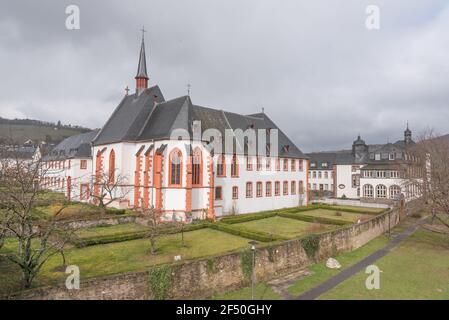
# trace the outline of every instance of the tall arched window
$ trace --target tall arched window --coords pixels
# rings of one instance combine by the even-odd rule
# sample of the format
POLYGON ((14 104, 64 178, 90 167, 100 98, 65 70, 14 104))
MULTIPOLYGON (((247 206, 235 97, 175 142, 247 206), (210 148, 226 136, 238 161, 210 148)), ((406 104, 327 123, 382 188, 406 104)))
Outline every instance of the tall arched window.
POLYGON ((386 198, 387 196, 387 189, 385 185, 377 185, 376 188, 376 197, 379 198, 386 198))
POLYGON ((110 151, 109 158, 109 183, 114 183, 115 181, 115 153, 113 149, 110 151))
POLYGON ((218 156, 217 163, 217 176, 222 177, 226 176, 226 166, 225 155, 222 154, 218 156))
POLYGON ((363 186, 363 196, 367 198, 373 198, 373 186, 368 184, 367 184, 363 186))
POLYGON ((181 186, 181 181, 182 159, 182 154, 180 150, 178 149, 174 149, 170 154, 170 158, 169 180, 169 184, 172 186, 181 186))
POLYGON ((202 184, 202 153, 200 149, 196 148, 193 153, 192 164, 192 185, 195 186, 201 186, 202 184))
POLYGON ((390 199, 397 199, 400 193, 401 193, 401 189, 400 187, 396 185, 391 185, 389 189, 389 195, 390 199))
POLYGON ((232 158, 231 169, 231 176, 234 177, 238 177, 239 175, 239 173, 238 162, 237 157, 235 153, 232 158))

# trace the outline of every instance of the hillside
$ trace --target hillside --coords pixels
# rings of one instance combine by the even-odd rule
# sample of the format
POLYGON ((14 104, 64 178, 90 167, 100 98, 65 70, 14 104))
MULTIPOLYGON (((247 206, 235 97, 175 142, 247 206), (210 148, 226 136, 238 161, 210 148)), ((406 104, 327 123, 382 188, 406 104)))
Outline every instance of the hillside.
POLYGON ((58 124, 36 120, 26 119, 16 119, 12 120, 8 119, 0 118, 0 143, 10 140, 12 138, 15 143, 19 143, 21 144, 28 140, 32 140, 33 142, 38 143, 45 140, 48 143, 57 143, 67 137, 89 131, 90 129, 78 126, 67 125, 63 125, 59 122, 58 124))

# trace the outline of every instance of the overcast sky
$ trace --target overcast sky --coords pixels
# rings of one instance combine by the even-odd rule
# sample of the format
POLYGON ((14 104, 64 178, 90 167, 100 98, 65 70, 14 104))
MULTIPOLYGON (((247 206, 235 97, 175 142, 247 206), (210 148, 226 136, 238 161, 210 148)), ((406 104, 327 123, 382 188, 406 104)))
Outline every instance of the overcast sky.
POLYGON ((187 84, 191 83, 191 98, 195 104, 248 114, 260 112, 262 108, 303 151, 311 151, 348 148, 359 132, 368 143, 381 143, 402 139, 407 119, 416 135, 429 126, 441 133, 449 133, 449 0, 316 0, 312 1, 244 0, 78 1, 30 1, 2 1, 0 5, 0 116, 8 118, 30 118, 82 125, 93 128, 102 126, 124 95, 126 85, 133 89, 141 36, 139 31, 143 24, 148 31, 145 35, 150 85, 158 84, 167 100, 187 93, 187 84), (67 30, 65 9, 71 3, 80 7, 80 30, 67 30), (380 30, 368 30, 365 26, 367 5, 377 5, 380 9, 380 30))

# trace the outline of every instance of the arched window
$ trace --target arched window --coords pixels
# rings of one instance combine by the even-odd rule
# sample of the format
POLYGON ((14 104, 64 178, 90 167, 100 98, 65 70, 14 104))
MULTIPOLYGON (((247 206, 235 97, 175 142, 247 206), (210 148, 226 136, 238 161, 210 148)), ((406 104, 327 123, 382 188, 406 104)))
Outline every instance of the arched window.
POLYGON ((169 180, 169 184, 172 186, 181 186, 181 178, 182 158, 182 154, 180 150, 178 149, 174 149, 170 154, 170 161, 169 180))
POLYGON ((192 161, 193 161, 192 166, 192 185, 195 186, 201 186, 202 184, 202 153, 200 149, 197 147, 194 151, 192 161))
POLYGON ((376 188, 376 197, 379 198, 386 198, 387 196, 387 189, 385 185, 377 185, 376 188))
POLYGON ((367 184, 363 186, 363 196, 366 198, 373 198, 373 186, 368 184, 367 184))
POLYGON ((115 181, 115 153, 113 149, 112 149, 109 155, 109 183, 114 183, 115 181))
POLYGON ((389 189, 389 195, 390 199, 398 199, 399 196, 401 192, 401 188, 400 187, 396 185, 391 185, 389 189))
POLYGON ((226 166, 225 155, 222 154, 218 156, 217 163, 217 176, 220 177, 225 177, 226 175, 226 166))
POLYGON ((234 177, 238 177, 239 175, 238 160, 236 154, 234 154, 232 158, 231 169, 231 176, 234 177))

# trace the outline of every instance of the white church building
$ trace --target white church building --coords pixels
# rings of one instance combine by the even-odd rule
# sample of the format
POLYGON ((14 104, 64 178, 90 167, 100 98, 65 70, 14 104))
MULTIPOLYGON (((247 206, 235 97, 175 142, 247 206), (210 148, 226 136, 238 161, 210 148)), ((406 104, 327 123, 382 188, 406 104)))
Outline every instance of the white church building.
MULTIPOLYGON (((109 184, 120 181, 116 191, 116 200, 110 205, 120 208, 155 208, 167 219, 176 214, 178 219, 207 218, 213 219, 224 215, 245 213, 307 205, 308 159, 300 150, 276 125, 264 112, 250 115, 243 115, 194 104, 188 95, 166 101, 158 85, 150 86, 146 66, 145 45, 142 37, 135 92, 131 94, 127 93, 98 133, 92 138, 89 163, 92 194, 88 200, 81 191, 83 201, 93 201, 92 195, 99 195, 106 176, 109 184), (239 140, 242 132, 244 138, 239 140)), ((45 179, 53 186, 57 177, 49 176, 45 179)), ((79 167, 77 162, 72 160, 70 165, 79 167)))

